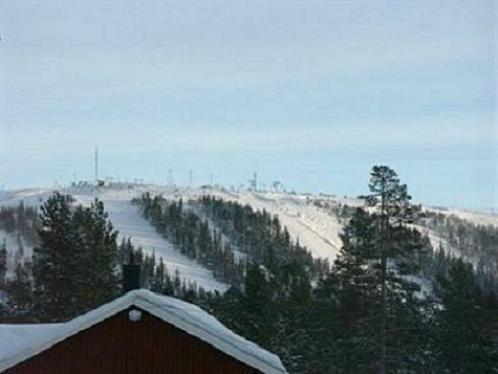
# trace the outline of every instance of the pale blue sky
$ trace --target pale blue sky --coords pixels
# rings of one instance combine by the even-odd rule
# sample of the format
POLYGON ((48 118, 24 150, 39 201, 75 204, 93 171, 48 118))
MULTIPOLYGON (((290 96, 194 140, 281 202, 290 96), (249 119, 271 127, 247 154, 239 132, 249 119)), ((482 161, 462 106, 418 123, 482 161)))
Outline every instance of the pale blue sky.
POLYGON ((188 169, 193 169, 196 183, 205 183, 210 173, 227 185, 245 182, 256 169, 264 180, 281 179, 289 188, 354 195, 364 193, 371 165, 384 162, 396 168, 418 202, 483 209, 498 204, 494 188, 496 171, 494 152, 497 135, 494 128, 495 100, 494 64, 496 11, 492 1, 203 1, 0 1, 0 185, 11 188, 67 182, 74 177, 92 179, 93 146, 101 148, 101 174, 132 179, 136 177, 164 183, 171 167, 178 182, 185 182, 188 169))

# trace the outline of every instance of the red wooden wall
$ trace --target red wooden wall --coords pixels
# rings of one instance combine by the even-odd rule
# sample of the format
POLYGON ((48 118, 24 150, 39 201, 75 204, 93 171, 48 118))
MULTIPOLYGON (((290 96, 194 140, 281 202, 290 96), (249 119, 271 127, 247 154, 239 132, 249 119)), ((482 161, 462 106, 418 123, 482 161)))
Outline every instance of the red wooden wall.
POLYGON ((114 316, 57 344, 36 356, 30 358, 7 371, 7 373, 68 373, 72 374, 83 373, 258 373, 259 371, 244 364, 216 349, 210 345, 143 311, 141 321, 131 322, 128 318, 128 311, 122 311, 114 316))

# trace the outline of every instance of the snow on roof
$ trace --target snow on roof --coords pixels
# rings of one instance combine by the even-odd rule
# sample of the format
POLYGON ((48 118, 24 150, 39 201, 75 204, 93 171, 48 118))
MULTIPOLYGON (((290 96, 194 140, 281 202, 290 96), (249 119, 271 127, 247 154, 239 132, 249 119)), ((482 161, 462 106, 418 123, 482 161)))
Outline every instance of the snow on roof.
POLYGON ((156 294, 150 291, 141 289, 130 292, 121 297, 116 299, 66 323, 60 324, 34 325, 0 325, 0 372, 15 365, 92 326, 132 306, 142 309, 209 344, 228 355, 249 366, 266 373, 286 373, 279 357, 265 350, 231 331, 223 325, 215 318, 195 305, 173 298, 156 294))
POLYGON ((0 324, 0 372, 6 369, 8 367, 4 365, 4 361, 20 352, 36 349, 43 341, 54 338, 63 325, 64 324, 0 324))

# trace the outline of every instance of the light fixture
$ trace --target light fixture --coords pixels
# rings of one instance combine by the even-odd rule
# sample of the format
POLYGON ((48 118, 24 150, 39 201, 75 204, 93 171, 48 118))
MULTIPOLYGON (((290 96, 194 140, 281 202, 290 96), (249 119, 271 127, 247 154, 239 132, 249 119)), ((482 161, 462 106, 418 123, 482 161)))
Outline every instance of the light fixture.
POLYGON ((133 309, 129 311, 128 316, 130 321, 133 322, 137 322, 141 320, 142 313, 141 311, 136 309, 133 309))

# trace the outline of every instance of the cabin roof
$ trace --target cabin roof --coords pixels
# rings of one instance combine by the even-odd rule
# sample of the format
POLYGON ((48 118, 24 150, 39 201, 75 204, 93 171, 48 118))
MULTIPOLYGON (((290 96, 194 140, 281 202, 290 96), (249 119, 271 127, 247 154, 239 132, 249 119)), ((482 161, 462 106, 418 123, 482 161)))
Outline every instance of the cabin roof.
POLYGON ((245 364, 266 373, 286 373, 279 357, 238 335, 227 328, 211 315, 195 305, 170 297, 159 295, 147 290, 142 289, 132 291, 114 300, 65 323, 57 324, 15 325, 0 324, 0 343, 0 360, 0 372, 44 351, 75 334, 103 321, 122 311, 134 306, 145 311, 187 333, 211 345, 217 349, 245 364))

